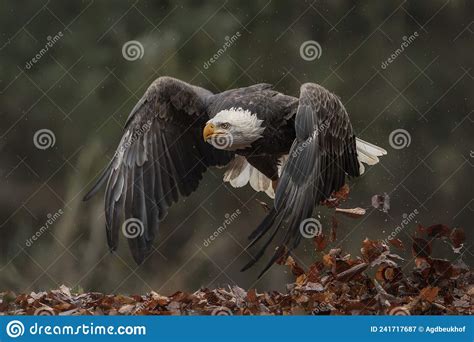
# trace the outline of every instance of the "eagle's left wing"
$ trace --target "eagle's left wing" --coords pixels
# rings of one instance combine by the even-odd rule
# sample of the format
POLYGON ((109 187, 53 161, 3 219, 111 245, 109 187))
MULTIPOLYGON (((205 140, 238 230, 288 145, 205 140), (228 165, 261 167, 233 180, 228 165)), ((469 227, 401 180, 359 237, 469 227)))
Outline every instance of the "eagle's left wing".
POLYGON ((270 236, 252 261, 244 266, 243 270, 250 268, 262 257, 266 249, 279 231, 284 232, 283 238, 274 255, 260 275, 260 276, 282 255, 294 249, 300 242, 302 235, 300 230, 305 227, 300 227, 304 220, 310 218, 315 205, 328 198, 333 192, 338 190, 344 185, 346 174, 350 176, 359 176, 359 168, 356 147, 356 139, 346 111, 339 98, 321 86, 311 83, 301 85, 299 103, 295 120, 296 137, 289 154, 288 160, 284 168, 277 188, 274 206, 267 216, 249 238, 253 240, 252 245, 258 241, 269 231, 270 236))

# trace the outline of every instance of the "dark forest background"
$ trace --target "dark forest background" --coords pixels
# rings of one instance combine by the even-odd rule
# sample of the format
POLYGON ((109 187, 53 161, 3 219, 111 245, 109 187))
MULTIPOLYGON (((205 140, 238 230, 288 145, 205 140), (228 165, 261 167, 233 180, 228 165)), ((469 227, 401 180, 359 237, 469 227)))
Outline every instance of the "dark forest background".
MULTIPOLYGON (((105 240, 102 193, 86 204, 80 199, 113 154, 129 112, 153 79, 166 74, 217 92, 261 82, 272 83, 280 91, 297 96, 302 82, 318 82, 342 97, 359 137, 388 149, 388 155, 362 177, 350 182, 351 194, 344 207, 365 207, 368 213, 361 219, 339 217, 337 246, 357 256, 363 238, 384 239, 400 225, 404 217, 417 210, 419 214, 397 235, 408 247, 418 222, 427 226, 438 222, 467 229, 467 244, 459 257, 472 266, 473 172, 473 27, 474 7, 471 1, 300 1, 137 1, 2 1, 0 11, 0 290, 36 291, 64 285, 108 292, 143 292, 153 290, 168 294, 178 291, 235 284, 247 288, 283 290, 290 277, 285 267, 275 266, 258 282, 256 276, 263 263, 245 273, 238 272, 253 251, 244 251, 248 235, 266 214, 257 199, 272 204, 268 197, 249 188, 235 189, 222 182, 223 169, 207 172, 198 191, 174 207, 162 225, 155 245, 156 251, 140 268, 134 264, 124 238, 116 254, 109 254, 105 240), (300 45, 309 40, 317 41, 322 49, 321 57, 309 62, 300 57, 300 45), (143 58, 130 62, 122 56, 122 46, 132 39, 143 45, 143 58), (411 137, 410 145, 401 149, 391 148, 388 135, 396 129, 405 129, 411 137), (34 135, 43 128, 54 133, 55 145, 44 150, 34 146, 34 135), (207 247, 202 243, 237 209, 242 213, 207 247), (372 195, 388 193, 391 207, 387 214, 371 206, 372 195), (203 65, 238 31, 240 38, 206 69, 203 65), (419 36, 383 69, 382 65, 414 31, 419 36), (54 41, 54 45, 28 66, 46 45, 54 41), (26 241, 41 230, 39 238, 31 244, 26 241), (57 218, 45 229, 49 216, 57 218)), ((303 266, 322 255, 314 251, 310 240, 303 241, 295 256, 303 266)), ((327 233, 333 213, 328 208, 315 209, 327 233)), ((453 256, 449 242, 437 242, 435 254, 453 256)), ((402 254, 410 264, 412 258, 409 248, 402 254)))

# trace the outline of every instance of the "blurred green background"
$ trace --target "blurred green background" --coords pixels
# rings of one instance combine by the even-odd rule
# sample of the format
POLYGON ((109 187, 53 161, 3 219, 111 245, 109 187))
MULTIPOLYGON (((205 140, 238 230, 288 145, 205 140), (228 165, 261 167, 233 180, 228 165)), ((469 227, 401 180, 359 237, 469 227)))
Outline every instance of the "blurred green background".
MULTIPOLYGON (((400 253, 411 262, 410 243, 416 224, 442 223, 466 229, 467 241, 462 255, 454 255, 448 242, 436 242, 435 254, 461 259, 472 265, 473 172, 473 28, 474 7, 472 1, 374 1, 362 3, 341 0, 308 2, 272 1, 139 1, 89 1, 1 1, 0 31, 0 290, 29 291, 54 288, 61 284, 97 291, 135 293, 153 290, 168 294, 181 290, 230 285, 282 290, 291 278, 284 267, 275 266, 258 282, 256 276, 263 263, 245 273, 238 272, 253 251, 244 251, 248 235, 266 214, 257 199, 271 204, 270 198, 249 188, 235 189, 221 182, 223 170, 213 169, 205 175, 198 192, 173 207, 162 225, 155 245, 156 251, 140 268, 134 264, 124 238, 116 255, 108 252, 105 240, 102 193, 86 204, 80 199, 113 154, 129 112, 153 79, 166 74, 217 92, 261 82, 273 83, 279 91, 296 96, 303 82, 318 82, 342 97, 359 137, 388 149, 388 155, 362 177, 350 182, 352 190, 345 207, 365 207, 369 212, 362 219, 339 218, 337 246, 357 256, 363 238, 384 239, 415 209, 420 213, 398 236, 408 248, 400 253), (405 129, 411 137, 411 145, 398 150, 389 145, 389 134, 396 129, 405 129), (320 57, 310 62, 300 56, 300 45, 309 40, 317 41, 322 48, 320 57), (143 57, 131 62, 123 57, 122 46, 132 39, 143 45, 143 57), (54 146, 41 150, 34 145, 34 134, 43 128, 54 132, 54 146), (203 242, 237 209, 242 212, 209 247, 203 242), (391 208, 387 214, 371 207, 372 195, 389 193, 391 208), (238 31, 240 37, 208 68, 203 66, 238 31), (418 37, 387 66, 381 66, 416 31, 418 37), (37 241, 26 241, 40 231, 37 241)), ((306 239, 295 255, 304 266, 321 256, 306 239)), ((332 212, 326 208, 316 208, 314 215, 320 215, 325 231, 329 231, 332 212)))

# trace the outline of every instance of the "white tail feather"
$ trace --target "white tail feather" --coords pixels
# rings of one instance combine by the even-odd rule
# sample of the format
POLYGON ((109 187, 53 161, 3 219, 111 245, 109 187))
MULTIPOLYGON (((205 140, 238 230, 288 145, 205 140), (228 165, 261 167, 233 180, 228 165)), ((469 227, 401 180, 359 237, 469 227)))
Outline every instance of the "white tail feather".
POLYGON ((387 154, 386 150, 373 144, 358 138, 356 138, 356 148, 358 153, 358 157, 360 169, 360 174, 363 174, 365 170, 363 163, 369 165, 373 165, 379 162, 379 157, 387 154))
POLYGON ((236 188, 242 187, 248 183, 250 175, 250 164, 248 164, 245 158, 240 156, 236 156, 229 164, 223 178, 224 182, 230 182, 231 185, 236 188))
MULTIPOLYGON (((229 182, 233 187, 237 188, 242 187, 249 183, 256 192, 263 191, 271 198, 275 197, 272 181, 258 170, 248 163, 245 157, 237 155, 228 166, 223 178, 224 182, 229 182)), ((280 162, 278 168, 279 176, 281 173, 281 169, 288 159, 288 155, 280 157, 280 162)))

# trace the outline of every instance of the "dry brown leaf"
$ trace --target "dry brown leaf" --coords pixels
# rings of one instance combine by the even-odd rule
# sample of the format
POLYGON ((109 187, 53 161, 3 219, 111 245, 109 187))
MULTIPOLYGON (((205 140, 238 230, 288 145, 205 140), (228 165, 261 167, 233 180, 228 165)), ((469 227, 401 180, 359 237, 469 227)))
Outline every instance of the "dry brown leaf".
POLYGON ((327 240, 325 235, 323 234, 319 234, 313 237, 313 241, 316 251, 320 252, 324 250, 327 246, 327 240))
POLYGON ((336 279, 340 281, 349 281, 353 279, 359 275, 367 269, 369 265, 366 263, 362 263, 357 265, 356 265, 336 275, 336 279))
POLYGON ((337 191, 332 193, 331 197, 328 199, 322 202, 321 204, 330 208, 333 208, 339 206, 341 202, 347 200, 349 193, 350 189, 348 185, 346 184, 337 191))
POLYGON ((401 249, 405 249, 405 248, 402 241, 400 239, 396 238, 393 238, 388 240, 389 243, 397 248, 401 249))
POLYGON ((439 290, 439 288, 437 287, 425 287, 427 288, 423 288, 420 292, 420 298, 427 301, 431 303, 434 302, 438 294, 439 290))
POLYGON ((291 255, 289 255, 286 260, 285 265, 290 267, 291 272, 297 277, 305 273, 305 271, 299 266, 291 255))
POLYGON ((252 303, 253 303, 257 302, 258 298, 257 297, 256 289, 250 289, 247 293, 247 300, 252 303))
POLYGON ((450 236, 449 236, 455 248, 458 248, 462 246, 466 239, 466 236, 464 230, 461 228, 454 228, 451 232, 450 236))
POLYGON ((368 261, 371 262, 378 258, 383 252, 387 251, 387 247, 381 242, 380 241, 370 240, 366 238, 363 242, 363 245, 361 249, 362 256, 368 261))
POLYGON ((428 237, 433 238, 449 237, 451 230, 449 227, 443 224, 435 224, 425 229, 425 231, 428 237))

